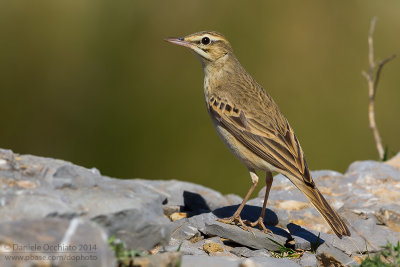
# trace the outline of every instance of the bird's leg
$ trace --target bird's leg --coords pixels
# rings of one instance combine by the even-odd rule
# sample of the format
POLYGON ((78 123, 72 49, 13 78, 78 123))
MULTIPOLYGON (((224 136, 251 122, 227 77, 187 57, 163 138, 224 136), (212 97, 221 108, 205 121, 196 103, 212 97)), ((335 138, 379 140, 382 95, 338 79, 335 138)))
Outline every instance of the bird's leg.
POLYGON ((263 205, 262 210, 260 216, 256 221, 248 223, 253 227, 257 225, 258 225, 261 230, 263 230, 264 233, 272 233, 272 231, 266 228, 264 224, 264 219, 266 206, 273 180, 272 173, 269 171, 267 171, 266 174, 266 190, 263 205))
POLYGON ((233 223, 238 224, 240 224, 244 230, 249 230, 249 229, 242 220, 240 216, 240 214, 245 205, 258 183, 258 177, 254 170, 249 170, 252 181, 252 185, 242 202, 238 208, 232 216, 227 218, 222 219, 218 219, 218 221, 229 224, 233 223))

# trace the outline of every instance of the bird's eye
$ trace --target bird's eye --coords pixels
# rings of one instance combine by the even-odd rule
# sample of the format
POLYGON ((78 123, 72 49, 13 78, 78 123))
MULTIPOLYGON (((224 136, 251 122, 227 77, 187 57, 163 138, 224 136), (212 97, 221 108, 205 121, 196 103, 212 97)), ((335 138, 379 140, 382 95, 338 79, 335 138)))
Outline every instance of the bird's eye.
POLYGON ((210 39, 207 37, 203 37, 201 41, 202 44, 206 45, 210 43, 210 39))

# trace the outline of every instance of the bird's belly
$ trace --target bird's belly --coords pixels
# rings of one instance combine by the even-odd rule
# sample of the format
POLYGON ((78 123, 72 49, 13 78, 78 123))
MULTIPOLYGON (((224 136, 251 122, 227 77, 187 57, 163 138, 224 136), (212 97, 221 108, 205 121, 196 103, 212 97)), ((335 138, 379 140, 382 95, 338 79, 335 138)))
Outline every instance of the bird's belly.
POLYGON ((231 134, 216 121, 213 118, 213 123, 215 127, 218 134, 233 154, 248 168, 257 170, 274 171, 277 169, 270 164, 259 157, 242 144, 231 134))

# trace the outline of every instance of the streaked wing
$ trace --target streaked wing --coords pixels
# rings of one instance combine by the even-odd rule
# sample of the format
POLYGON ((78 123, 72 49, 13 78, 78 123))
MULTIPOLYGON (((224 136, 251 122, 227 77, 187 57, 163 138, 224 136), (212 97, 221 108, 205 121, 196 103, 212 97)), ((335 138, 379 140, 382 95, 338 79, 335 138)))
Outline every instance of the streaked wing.
POLYGON ((303 152, 297 139, 287 120, 283 118, 283 127, 272 127, 259 117, 255 118, 250 112, 246 112, 235 107, 231 102, 222 100, 215 96, 211 96, 207 104, 210 115, 214 117, 221 125, 246 147, 261 158, 283 172, 290 174, 298 179, 302 179, 304 183, 312 187, 316 187, 309 172, 304 156, 303 152))

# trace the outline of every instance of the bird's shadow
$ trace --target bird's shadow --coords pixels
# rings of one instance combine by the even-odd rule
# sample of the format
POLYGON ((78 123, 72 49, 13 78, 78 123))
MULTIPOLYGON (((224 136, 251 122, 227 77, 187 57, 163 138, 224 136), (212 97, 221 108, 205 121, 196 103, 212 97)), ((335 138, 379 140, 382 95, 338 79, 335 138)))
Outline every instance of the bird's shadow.
MULTIPOLYGON (((240 205, 234 205, 218 208, 212 211, 212 210, 208 205, 205 199, 200 194, 193 192, 188 191, 184 191, 183 194, 184 210, 190 213, 189 217, 200 214, 204 213, 211 212, 218 218, 226 218, 232 216, 239 206, 240 205)), ((245 205, 241 213, 241 219, 251 221, 256 221, 259 217, 261 213, 262 208, 257 206, 245 205)), ((278 223, 278 218, 275 212, 267 208, 265 212, 264 221, 265 225, 276 226, 278 223)))
POLYGON ((183 193, 183 197, 184 209, 194 215, 210 212, 211 210, 206 201, 200 194, 194 192, 186 191, 186 189, 183 193))
MULTIPOLYGON (((241 213, 241 216, 242 220, 253 221, 251 222, 256 221, 259 217, 261 213, 262 209, 261 207, 249 205, 245 205, 241 213)), ((239 206, 240 205, 231 205, 233 206, 229 206, 218 208, 211 212, 217 217, 220 218, 227 218, 231 216, 232 216, 239 206)), ((266 209, 264 219, 264 224, 267 225, 272 226, 276 226, 278 223, 278 218, 276 214, 276 213, 269 209, 266 209)))
POLYGON ((319 246, 326 242, 325 241, 325 240, 318 235, 318 236, 313 233, 310 231, 300 226, 293 223, 288 223, 287 228, 291 233, 291 235, 295 237, 293 238, 299 237, 309 242, 311 246, 312 250, 316 250, 319 246))
MULTIPOLYGON (((183 194, 184 206, 184 210, 188 212, 189 217, 204 213, 212 212, 217 218, 227 218, 232 216, 239 206, 240 205, 234 205, 218 208, 212 211, 203 197, 197 193, 188 191, 184 191, 183 194)), ((293 237, 299 237, 309 242, 310 242, 312 248, 317 247, 325 242, 325 240, 304 228, 293 223, 288 223, 287 228, 293 237)), ((289 235, 286 231, 275 226, 279 223, 278 215, 273 211, 267 208, 265 212, 264 221, 265 226, 275 233, 281 233, 281 235, 289 235)), ((241 219, 253 222, 257 220, 261 214, 262 208, 258 206, 249 205, 245 205, 241 213, 241 219)))

